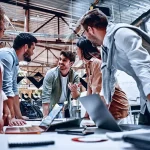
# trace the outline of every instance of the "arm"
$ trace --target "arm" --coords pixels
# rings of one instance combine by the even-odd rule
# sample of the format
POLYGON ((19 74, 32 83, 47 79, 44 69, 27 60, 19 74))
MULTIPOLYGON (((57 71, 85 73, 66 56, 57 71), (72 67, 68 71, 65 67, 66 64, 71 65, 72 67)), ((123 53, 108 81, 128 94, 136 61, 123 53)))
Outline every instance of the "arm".
POLYGON ((2 92, 2 77, 1 66, 0 69, 0 133, 2 133, 4 124, 2 116, 3 106, 2 92))
POLYGON ((0 67, 0 119, 2 119, 2 115, 3 105, 2 92, 2 78, 1 65, 0 67))
POLYGON ((20 107, 19 96, 17 95, 19 95, 17 82, 18 68, 20 66, 16 66, 15 71, 13 76, 14 76, 13 80, 13 84, 12 89, 14 93, 15 97, 14 95, 13 105, 16 119, 17 118, 20 119, 24 119, 21 113, 20 107))
POLYGON ((45 117, 49 114, 50 108, 50 103, 44 103, 42 104, 43 110, 43 116, 45 117))
POLYGON ((92 90, 90 86, 88 84, 87 87, 87 95, 88 95, 92 94, 92 90))
POLYGON ((42 100, 43 114, 45 118, 48 114, 50 110, 50 102, 52 89, 52 85, 53 77, 51 71, 48 71, 46 75, 45 76, 43 83, 42 98, 42 100))
POLYGON ((80 89, 79 91, 80 84, 79 80, 80 82, 79 77, 77 74, 74 79, 74 83, 69 83, 68 86, 69 90, 70 88, 71 94, 73 99, 77 99, 80 95, 80 89))
POLYGON ((21 119, 23 119, 20 108, 20 104, 19 97, 17 94, 14 98, 13 103, 14 110, 16 118, 21 119))
POLYGON ((8 98, 7 103, 6 101, 8 108, 9 106, 10 113, 11 111, 11 116, 14 117, 15 117, 15 115, 13 107, 13 99, 15 95, 12 89, 13 85, 13 81, 12 83, 13 77, 12 69, 13 67, 13 57, 7 53, 3 52, 4 53, 0 54, 4 56, 1 58, 1 63, 2 61, 4 69, 3 80, 3 87, 2 87, 4 92, 8 98))
POLYGON ((91 86, 92 94, 95 93, 100 94, 102 85, 102 74, 100 69, 101 67, 101 60, 97 59, 95 59, 90 63, 92 63, 90 69, 91 69, 92 77, 91 82, 91 86))
POLYGON ((143 90, 148 99, 150 100, 150 70, 149 72, 150 64, 150 56, 148 52, 145 48, 142 47, 142 40, 140 36, 135 33, 135 32, 131 30, 126 28, 122 28, 117 31, 115 35, 115 43, 116 47, 122 50, 126 55, 130 64, 139 80, 140 80, 143 87, 143 90))

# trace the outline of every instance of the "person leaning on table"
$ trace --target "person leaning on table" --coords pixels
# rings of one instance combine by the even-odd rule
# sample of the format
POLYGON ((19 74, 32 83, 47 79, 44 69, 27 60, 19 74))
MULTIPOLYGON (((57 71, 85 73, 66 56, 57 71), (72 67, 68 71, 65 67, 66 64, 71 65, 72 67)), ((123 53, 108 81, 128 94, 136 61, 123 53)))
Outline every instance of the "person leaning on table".
MULTIPOLYGON (((102 78, 101 69, 101 63, 102 63, 99 50, 98 51, 97 47, 94 47, 90 41, 83 37, 79 38, 79 39, 77 43, 77 53, 79 57, 80 61, 81 59, 85 65, 86 72, 87 78, 87 82, 88 86, 87 91, 87 95, 93 94, 95 93, 101 95, 102 83, 102 78)), ((109 110, 118 123, 123 123, 125 119, 128 115, 129 105, 126 95, 121 89, 118 84, 116 84, 115 89, 114 95, 113 95, 111 104, 110 105, 109 110)), ((89 117, 87 113, 86 113, 85 117, 89 117)), ((106 103, 103 97, 101 96, 101 97, 104 101, 106 103)))
POLYGON ((150 51, 149 46, 150 48, 150 36, 140 29, 131 25, 123 23, 114 24, 108 21, 106 15, 97 9, 89 11, 81 18, 80 23, 82 27, 83 27, 85 31, 84 33, 87 39, 88 39, 95 45, 102 46, 101 57, 102 55, 102 68, 101 66, 102 75, 103 91, 106 102, 110 104, 112 100, 113 92, 114 94, 115 78, 115 74, 117 69, 123 71, 134 78, 137 84, 140 94, 140 100, 141 110, 139 118, 139 124, 144 125, 150 125, 150 54, 149 56, 150 51))

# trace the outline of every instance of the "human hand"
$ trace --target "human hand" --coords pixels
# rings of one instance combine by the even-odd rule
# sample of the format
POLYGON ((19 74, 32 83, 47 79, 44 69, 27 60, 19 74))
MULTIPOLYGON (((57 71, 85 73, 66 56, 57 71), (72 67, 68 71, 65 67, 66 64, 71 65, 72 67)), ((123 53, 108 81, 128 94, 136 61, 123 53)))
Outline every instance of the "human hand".
POLYGON ((77 84, 76 83, 74 84, 70 82, 68 84, 68 88, 69 88, 71 92, 75 92, 79 90, 78 89, 81 85, 81 83, 77 84))
POLYGON ((25 121, 21 119, 11 118, 9 122, 9 126, 22 126, 26 124, 26 122, 25 121))
POLYGON ((30 118, 26 116, 19 116, 21 117, 17 117, 17 119, 28 120, 30 118))

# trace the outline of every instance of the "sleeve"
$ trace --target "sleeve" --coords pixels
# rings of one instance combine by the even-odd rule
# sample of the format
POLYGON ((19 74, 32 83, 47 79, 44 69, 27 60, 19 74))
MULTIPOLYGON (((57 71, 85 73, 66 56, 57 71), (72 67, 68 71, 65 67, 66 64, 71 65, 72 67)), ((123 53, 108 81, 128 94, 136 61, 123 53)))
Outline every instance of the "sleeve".
POLYGON ((3 91, 2 89, 2 97, 3 101, 7 100, 8 99, 6 95, 3 91))
POLYGON ((13 80, 13 91, 15 95, 19 95, 18 88, 17 79, 19 66, 16 66, 13 77, 14 77, 13 80))
MULTIPOLYGON (((79 84, 80 83, 80 79, 78 75, 78 74, 75 73, 74 80, 73 84, 74 83, 75 84, 79 84)), ((78 91, 80 91, 80 87, 79 86, 78 91)))
POLYGON ((13 75, 12 68, 13 70, 13 65, 14 61, 13 63, 13 57, 9 54, 8 56, 8 52, 6 55, 5 53, 0 55, 2 56, 1 61, 2 63, 4 68, 3 81, 3 90, 7 97, 10 96, 10 97, 14 97, 15 95, 13 91, 13 75))
POLYGON ((51 71, 48 71, 46 75, 45 76, 43 83, 42 98, 42 103, 50 103, 51 97, 52 88, 53 76, 51 71))
POLYGON ((145 48, 143 48, 142 44, 142 40, 140 36, 135 32, 130 29, 126 28, 122 28, 118 30, 115 35, 115 42, 116 48, 122 49, 127 57, 130 64, 139 80, 140 80, 143 87, 144 92, 146 96, 150 93, 150 56, 148 52, 145 48))
POLYGON ((75 73, 73 83, 79 84, 80 83, 80 79, 78 75, 78 74, 75 73))
POLYGON ((92 93, 93 95, 95 93, 100 94, 102 86, 102 74, 100 69, 101 65, 101 61, 96 59, 97 60, 95 60, 91 63, 93 64, 92 67, 93 73, 92 71, 93 76, 92 77, 92 81, 91 85, 92 93))

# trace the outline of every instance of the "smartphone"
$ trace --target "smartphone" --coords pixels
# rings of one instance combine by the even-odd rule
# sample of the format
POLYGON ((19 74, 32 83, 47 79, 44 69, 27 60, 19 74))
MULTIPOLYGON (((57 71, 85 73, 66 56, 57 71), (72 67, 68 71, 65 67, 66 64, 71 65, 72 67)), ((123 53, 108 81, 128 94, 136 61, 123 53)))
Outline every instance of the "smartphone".
POLYGON ((60 134, 64 134, 77 135, 86 136, 84 135, 94 134, 94 132, 89 130, 89 131, 83 128, 78 128, 80 129, 56 129, 55 131, 60 134))

